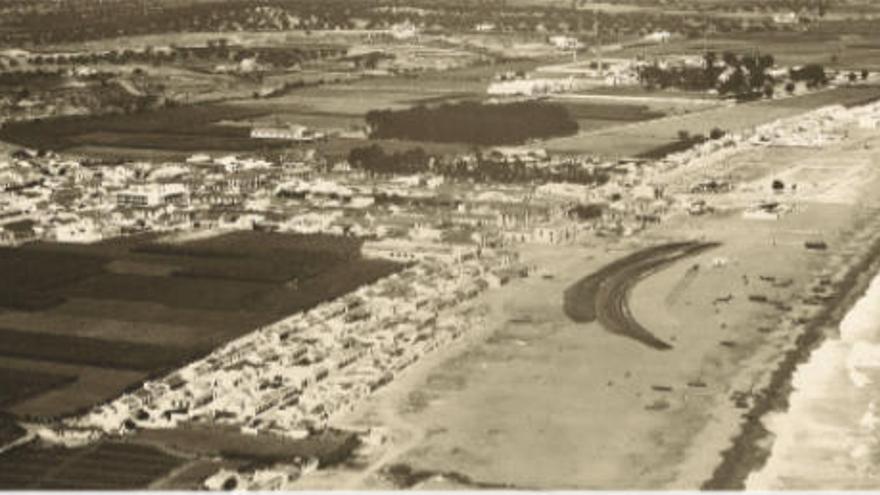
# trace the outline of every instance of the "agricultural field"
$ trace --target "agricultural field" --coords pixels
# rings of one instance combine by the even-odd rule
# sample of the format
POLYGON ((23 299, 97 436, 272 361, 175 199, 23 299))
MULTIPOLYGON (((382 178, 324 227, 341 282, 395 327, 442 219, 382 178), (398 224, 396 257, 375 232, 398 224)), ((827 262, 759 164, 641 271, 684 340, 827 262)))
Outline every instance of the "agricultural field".
POLYGON ((622 124, 650 120, 665 116, 664 112, 653 109, 646 105, 607 103, 596 103, 565 99, 560 99, 563 105, 571 116, 578 124, 581 131, 597 130, 622 124))
POLYGON ((14 404, 35 395, 40 395, 50 390, 67 384, 76 380, 76 376, 33 371, 25 371, 12 368, 0 367, 0 407, 14 404))
POLYGON ((680 39, 657 45, 649 44, 634 46, 610 53, 612 57, 661 56, 688 54, 699 55, 708 50, 720 53, 727 51, 738 53, 750 53, 755 50, 773 55, 777 64, 784 66, 794 66, 815 63, 823 65, 830 69, 859 70, 863 69, 876 70, 880 69, 880 38, 876 34, 876 24, 873 33, 856 34, 850 26, 818 31, 796 32, 756 32, 726 33, 722 35, 711 35, 706 38, 680 39))
POLYGON ((218 426, 206 427, 194 425, 183 425, 174 429, 142 430, 134 434, 133 441, 149 445, 160 445, 194 456, 213 458, 221 457, 226 460, 237 461, 259 462, 268 464, 290 462, 297 458, 316 458, 324 466, 335 464, 347 458, 359 444, 358 437, 353 433, 329 429, 304 439, 294 439, 268 434, 255 436, 244 434, 235 428, 218 426))
MULTIPOLYGON (((230 97, 219 103, 205 103, 126 114, 63 117, 30 122, 11 123, 0 129, 0 141, 40 149, 62 150, 82 154, 135 159, 159 159, 178 158, 197 152, 260 152, 297 145, 283 141, 250 139, 249 135, 251 127, 298 124, 329 132, 364 126, 364 114, 372 110, 402 109, 421 104, 429 105, 462 101, 482 101, 486 96, 486 88, 496 73, 511 70, 530 70, 549 60, 535 61, 530 60, 488 64, 443 71, 430 71, 403 77, 369 77, 343 82, 295 88, 270 98, 230 97)), ((229 85, 225 75, 194 74, 162 68, 169 80, 164 86, 171 88, 190 85, 189 79, 196 77, 204 87, 186 89, 196 95, 212 91, 211 86, 229 85)), ((362 139, 332 138, 316 146, 332 155, 344 156, 351 147, 363 145, 362 139)), ((324 79, 333 76, 319 71, 297 73, 300 78, 309 77, 324 79)), ((265 83, 271 85, 272 75, 265 83)), ((289 76, 279 76, 281 81, 289 76)))
POLYGON ((587 130, 574 136, 547 140, 544 144, 548 151, 559 153, 586 153, 611 157, 656 157, 678 149, 679 131, 685 131, 692 135, 708 135, 713 128, 717 127, 723 130, 733 132, 752 127, 778 119, 795 116, 824 106, 836 104, 855 105, 880 98, 880 86, 843 86, 797 96, 710 108, 705 110, 593 131, 587 130))
POLYGON ((13 143, 39 149, 65 150, 81 146, 103 146, 120 148, 153 149, 180 151, 218 150, 229 151, 248 149, 254 150, 280 143, 249 139, 249 129, 215 125, 218 121, 251 118, 262 113, 256 110, 222 105, 197 105, 129 114, 94 116, 76 116, 9 124, 0 129, 0 139, 13 143))
POLYGON ((183 463, 182 459, 172 456, 153 447, 128 443, 115 443, 105 442, 79 449, 71 449, 44 447, 35 442, 0 454, 0 489, 8 490, 12 489, 51 490, 67 489, 98 490, 127 490, 147 488, 153 481, 165 475, 183 463))
POLYGON ((27 434, 25 430, 15 422, 14 418, 5 414, 0 414, 0 447, 4 446, 19 440, 27 434))
POLYGON ((109 241, 92 245, 33 244, 17 249, 0 250, 0 265, 7 276, 22 283, 6 284, 0 303, 0 386, 7 377, 14 386, 1 388, 0 408, 23 417, 50 417, 73 413, 115 396, 149 376, 163 374, 254 328, 339 296, 396 271, 401 266, 386 261, 361 258, 358 241, 330 236, 239 232, 178 244, 157 243, 150 237, 109 241), (46 273, 47 277, 33 277, 33 273, 46 273))

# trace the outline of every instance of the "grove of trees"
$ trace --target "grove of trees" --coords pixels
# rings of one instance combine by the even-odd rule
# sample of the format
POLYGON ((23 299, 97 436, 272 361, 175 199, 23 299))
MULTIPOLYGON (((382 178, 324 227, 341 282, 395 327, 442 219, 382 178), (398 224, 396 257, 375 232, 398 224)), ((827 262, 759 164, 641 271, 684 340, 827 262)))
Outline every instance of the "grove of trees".
POLYGON ((487 104, 468 102, 445 104, 435 107, 418 106, 403 110, 379 110, 367 112, 365 119, 372 139, 403 139, 432 142, 451 142, 481 145, 510 145, 521 144, 531 139, 538 139, 575 134, 580 128, 564 106, 545 102, 526 101, 501 104, 487 104))
POLYGON ((719 94, 737 96, 751 94, 762 94, 772 96, 772 90, 767 89, 774 82, 768 71, 775 63, 774 56, 767 54, 750 54, 738 55, 732 52, 724 52, 720 58, 712 51, 704 53, 702 66, 675 66, 663 68, 656 64, 645 66, 640 70, 639 77, 642 85, 649 89, 660 89, 673 88, 691 91, 705 91, 716 89, 719 94))
POLYGON ((581 184, 602 184, 610 180, 607 173, 586 168, 576 161, 566 162, 552 166, 530 167, 518 160, 509 161, 493 153, 476 152, 472 161, 449 156, 433 159, 420 148, 414 148, 402 152, 388 153, 377 143, 367 147, 352 148, 347 159, 353 168, 364 171, 372 176, 384 176, 407 175, 431 172, 455 180, 489 183, 500 183, 565 182, 581 184))

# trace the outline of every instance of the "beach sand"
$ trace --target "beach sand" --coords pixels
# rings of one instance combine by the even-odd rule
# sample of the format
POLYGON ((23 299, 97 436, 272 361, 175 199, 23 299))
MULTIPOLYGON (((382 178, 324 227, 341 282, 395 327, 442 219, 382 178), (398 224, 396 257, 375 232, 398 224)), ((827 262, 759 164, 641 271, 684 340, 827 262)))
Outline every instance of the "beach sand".
MULTIPOLYGON (((471 330, 465 339, 424 359, 336 423, 340 425, 386 427, 390 440, 359 459, 356 466, 322 471, 305 478, 290 488, 394 488, 380 473, 389 465, 404 464, 417 471, 446 474, 418 484, 414 488, 501 487, 536 489, 697 489, 716 476, 724 452, 730 449, 780 363, 809 325, 797 325, 820 313, 821 306, 800 303, 820 274, 837 281, 866 252, 876 206, 870 199, 878 178, 866 165, 873 162, 880 137, 855 134, 844 143, 810 153, 810 167, 803 167, 804 150, 784 148, 744 152, 761 154, 760 171, 748 156, 737 156, 728 165, 745 164, 757 190, 710 199, 732 210, 702 217, 678 216, 636 237, 620 240, 590 238, 577 245, 523 248, 523 260, 539 269, 529 278, 490 291, 472 303, 485 312, 485 324, 471 330), (641 280, 631 292, 630 307, 635 319, 674 348, 659 351, 606 330, 598 323, 574 323, 562 311, 564 289, 609 262, 644 247, 677 240, 719 241, 722 246, 678 261, 641 280), (737 209, 761 197, 760 184, 783 172, 811 183, 780 198, 796 208, 777 221, 746 220, 737 209), (829 245, 827 252, 806 250, 803 242, 820 239, 829 245), (875 146, 866 150, 866 138, 875 146)), ((724 469, 751 469, 754 460, 729 455, 724 469)))

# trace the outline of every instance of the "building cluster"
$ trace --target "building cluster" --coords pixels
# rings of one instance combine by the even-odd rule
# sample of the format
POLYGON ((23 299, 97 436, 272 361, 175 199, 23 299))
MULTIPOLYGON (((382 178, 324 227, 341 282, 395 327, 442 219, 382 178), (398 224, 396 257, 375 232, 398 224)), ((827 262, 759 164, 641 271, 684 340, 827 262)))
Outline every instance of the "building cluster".
MULTIPOLYGON (((182 162, 156 163, 98 163, 22 151, 0 165, 0 244, 15 245, 35 240, 88 243, 125 234, 213 229, 259 229, 287 232, 351 235, 382 241, 436 243, 438 249, 452 249, 448 246, 494 247, 521 242, 559 243, 574 240, 578 232, 592 228, 592 224, 570 217, 571 207, 587 202, 606 202, 607 187, 552 182, 536 188, 528 183, 507 184, 457 181, 432 172, 393 177, 374 177, 353 169, 345 162, 331 164, 308 152, 276 162, 252 158, 198 154, 182 162)), ((573 165, 542 152, 499 149, 498 160, 511 160, 532 170, 552 170, 573 165)), ((585 161, 574 165, 593 174, 614 169, 611 184, 627 184, 632 173, 640 169, 627 162, 589 163, 585 161)), ((463 166, 474 157, 460 156, 463 166)))
POLYGON ((144 383, 142 387, 71 421, 72 426, 118 433, 134 426, 145 428, 171 428, 182 422, 203 422, 236 426, 249 435, 265 432, 302 439, 317 429, 323 429, 332 415, 348 410, 361 399, 394 379, 399 373, 431 351, 461 336, 468 329, 477 327, 478 314, 460 305, 491 286, 503 284, 517 270, 509 253, 487 252, 454 262, 428 256, 409 268, 340 298, 268 325, 233 341, 161 379, 144 383))

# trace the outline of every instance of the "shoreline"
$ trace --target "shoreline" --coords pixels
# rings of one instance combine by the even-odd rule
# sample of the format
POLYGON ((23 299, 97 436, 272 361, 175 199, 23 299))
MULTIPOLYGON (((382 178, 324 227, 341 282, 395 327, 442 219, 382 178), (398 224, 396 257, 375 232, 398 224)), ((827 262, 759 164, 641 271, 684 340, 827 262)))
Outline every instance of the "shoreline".
MULTIPOLYGON (((711 477, 700 485, 700 490, 743 490, 750 475, 763 467, 771 454, 773 441, 772 433, 764 426, 764 419, 770 414, 783 412, 788 409, 790 395, 793 391, 792 380, 798 367, 808 361, 813 351, 825 341, 831 328, 835 328, 850 309, 865 293, 870 283, 880 272, 880 232, 873 230, 869 247, 851 255, 850 262, 839 260, 842 266, 837 269, 844 274, 835 284, 839 288, 830 299, 823 304, 809 321, 799 325, 801 330, 776 361, 776 366, 758 380, 765 383, 753 393, 756 398, 752 406, 743 415, 744 420, 738 425, 737 432, 731 439, 730 446, 721 452, 721 463, 716 465, 711 477)), ((859 233, 870 232, 876 224, 870 224, 861 228, 859 233)), ((859 241, 857 233, 847 244, 859 241)), ((835 265, 832 257, 825 267, 835 265)))

